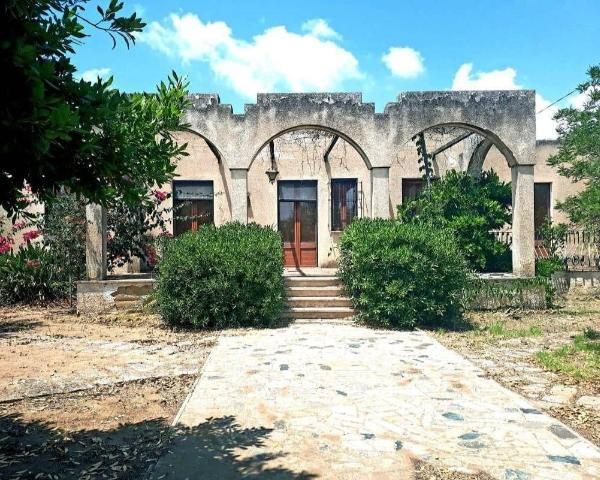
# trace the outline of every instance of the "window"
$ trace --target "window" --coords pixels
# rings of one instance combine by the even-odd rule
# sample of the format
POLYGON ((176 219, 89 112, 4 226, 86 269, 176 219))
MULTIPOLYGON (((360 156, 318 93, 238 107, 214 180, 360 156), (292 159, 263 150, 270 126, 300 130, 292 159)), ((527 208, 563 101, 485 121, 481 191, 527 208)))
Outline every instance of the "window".
POLYGON ((173 203, 174 235, 178 235, 186 231, 196 231, 199 225, 213 223, 214 196, 213 191, 213 181, 175 181, 173 184, 173 203))
POLYGON ((534 224, 535 232, 537 233, 545 220, 551 216, 551 183, 534 183, 534 224))
POLYGON ((420 178, 406 178, 402 180, 402 203, 406 203, 419 197, 421 193, 425 186, 425 180, 420 178))
POLYGON ((357 179, 332 179, 331 186, 332 222, 332 231, 342 231, 357 215, 357 179))

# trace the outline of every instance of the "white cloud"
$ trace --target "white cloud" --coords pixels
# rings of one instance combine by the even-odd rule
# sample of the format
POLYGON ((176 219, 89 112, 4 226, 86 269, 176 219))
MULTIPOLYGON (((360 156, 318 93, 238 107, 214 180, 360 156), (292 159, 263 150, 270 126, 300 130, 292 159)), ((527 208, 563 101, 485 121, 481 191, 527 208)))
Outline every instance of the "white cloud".
POLYGON ((99 68, 97 69, 92 69, 84 71, 79 77, 85 81, 95 83, 98 78, 105 79, 110 76, 111 68, 99 68))
POLYGON ((558 135, 556 131, 557 123, 553 118, 559 108, 555 105, 548 107, 552 102, 547 100, 539 94, 536 94, 535 104, 536 112, 541 112, 536 114, 536 139, 556 139, 558 135))
POLYGON ((302 24, 302 31, 306 32, 317 38, 322 38, 341 39, 341 35, 330 27, 328 23, 323 19, 316 18, 307 21, 302 24))
POLYGON ((339 46, 333 39, 335 33, 324 20, 317 19, 305 24, 306 33, 300 34, 288 31, 285 26, 270 27, 250 41, 235 38, 229 26, 223 22, 204 22, 196 15, 188 13, 182 16, 172 14, 164 23, 152 22, 144 33, 139 35, 139 39, 158 51, 187 63, 197 61, 207 63, 216 76, 245 97, 251 98, 258 92, 269 92, 287 90, 295 92, 338 89, 348 80, 364 78, 352 53, 339 46))
POLYGON ((455 75, 452 86, 452 90, 509 90, 522 88, 515 81, 517 73, 516 70, 510 67, 502 70, 495 70, 488 72, 477 72, 473 74, 473 65, 469 63, 461 65, 455 75))
MULTIPOLYGON (((517 71, 511 67, 499 70, 494 70, 487 72, 473 72, 473 66, 470 62, 460 66, 454 77, 452 85, 452 90, 512 90, 525 88, 516 81, 517 71)), ((557 106, 547 107, 552 103, 536 92, 535 103, 535 111, 540 113, 536 113, 536 139, 557 139, 556 122, 552 119, 558 108, 557 106)))
POLYGON ((414 49, 409 47, 391 47, 386 54, 383 55, 382 60, 394 76, 402 78, 414 78, 424 72, 424 59, 420 53, 414 49))

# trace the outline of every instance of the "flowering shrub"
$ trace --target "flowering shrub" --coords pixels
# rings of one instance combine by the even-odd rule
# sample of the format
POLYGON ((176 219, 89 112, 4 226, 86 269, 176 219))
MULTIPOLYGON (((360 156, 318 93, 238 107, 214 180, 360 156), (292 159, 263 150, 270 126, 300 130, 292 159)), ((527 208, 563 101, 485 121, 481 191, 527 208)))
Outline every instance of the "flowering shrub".
POLYGON ((38 244, 29 244, 15 253, 0 255, 0 305, 8 305, 20 303, 32 303, 49 301, 64 297, 65 293, 65 283, 61 281, 60 274, 56 260, 50 251, 38 244))
POLYGON ((109 235, 107 240, 108 260, 108 267, 111 271, 116 267, 120 267, 128 263, 132 257, 138 257, 151 267, 156 263, 156 250, 154 244, 153 232, 158 231, 159 236, 167 233, 168 214, 171 210, 164 207, 161 203, 170 197, 168 193, 155 189, 145 202, 132 206, 122 201, 116 202, 109 206, 107 213, 108 219, 108 231, 109 235))

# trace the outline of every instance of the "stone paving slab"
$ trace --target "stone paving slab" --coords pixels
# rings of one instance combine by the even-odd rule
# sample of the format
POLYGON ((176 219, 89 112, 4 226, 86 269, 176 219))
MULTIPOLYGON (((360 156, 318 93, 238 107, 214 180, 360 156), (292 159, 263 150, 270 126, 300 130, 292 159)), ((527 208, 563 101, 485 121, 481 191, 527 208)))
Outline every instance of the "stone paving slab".
POLYGON ((303 324, 282 329, 254 331, 242 336, 222 336, 204 367, 203 373, 178 418, 179 425, 190 429, 157 464, 152 478, 205 479, 265 478, 389 479, 414 477, 411 459, 422 459, 448 468, 466 472, 483 471, 498 479, 511 480, 537 479, 562 480, 600 478, 600 450, 558 421, 538 411, 522 397, 483 377, 482 370, 422 332, 388 332, 345 325, 303 324))

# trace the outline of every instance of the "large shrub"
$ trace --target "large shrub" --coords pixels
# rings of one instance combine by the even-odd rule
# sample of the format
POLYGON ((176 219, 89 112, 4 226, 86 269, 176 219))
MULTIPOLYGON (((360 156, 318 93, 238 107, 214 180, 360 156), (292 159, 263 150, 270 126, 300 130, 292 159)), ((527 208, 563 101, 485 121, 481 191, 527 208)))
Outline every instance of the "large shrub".
POLYGON ((271 229, 254 224, 243 225, 236 222, 218 227, 207 225, 200 227, 197 232, 189 232, 175 238, 164 240, 161 258, 157 266, 157 278, 155 294, 159 311, 165 320, 173 324, 205 328, 220 328, 244 326, 271 326, 277 322, 283 307, 284 290, 283 283, 283 255, 280 235, 271 229))
POLYGON ((416 223, 401 223, 394 220, 370 219, 360 219, 354 221, 342 234, 340 245, 340 264, 338 273, 362 319, 368 323, 379 326, 405 328, 431 324, 453 316, 459 312, 462 293, 468 281, 469 275, 467 265, 456 244, 451 232, 416 223))
POLYGON ((0 255, 0 305, 11 305, 21 303, 29 303, 44 302, 64 297, 66 285, 58 270, 56 259, 49 250, 38 244, 28 244, 17 252, 0 255))
POLYGON ((465 172, 451 171, 441 178, 434 180, 430 187, 425 189, 418 199, 398 207, 398 217, 403 222, 430 224, 438 228, 445 228, 453 231, 460 250, 467 260, 471 268, 480 271, 509 271, 511 267, 511 254, 508 246, 496 240, 490 230, 499 229, 510 222, 511 187, 500 180, 496 173, 492 171, 482 173, 481 177, 476 178, 465 172))

